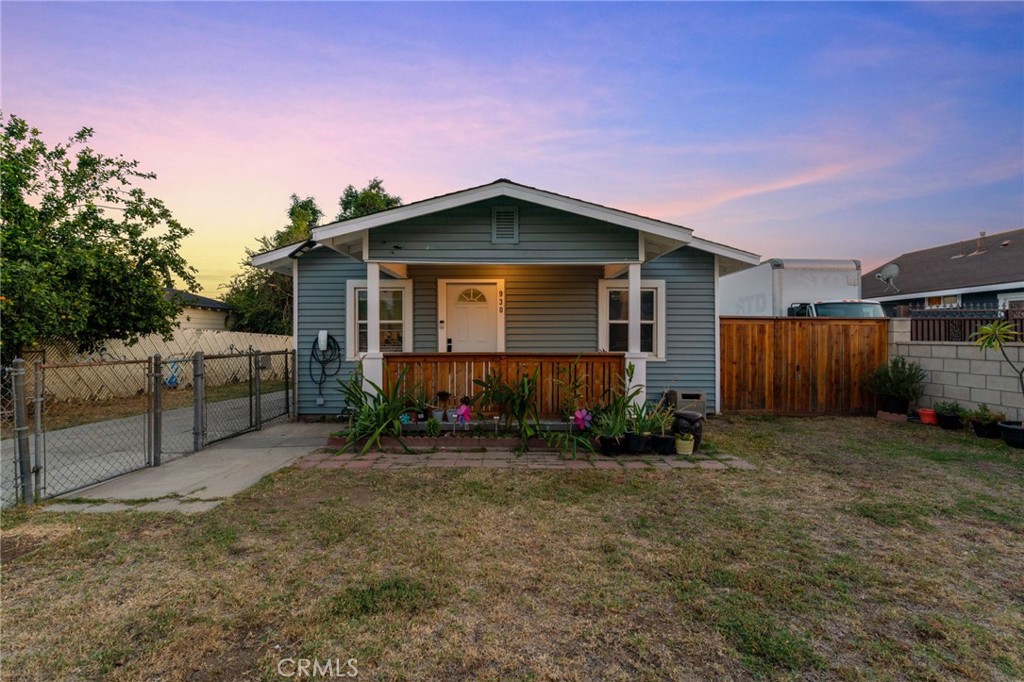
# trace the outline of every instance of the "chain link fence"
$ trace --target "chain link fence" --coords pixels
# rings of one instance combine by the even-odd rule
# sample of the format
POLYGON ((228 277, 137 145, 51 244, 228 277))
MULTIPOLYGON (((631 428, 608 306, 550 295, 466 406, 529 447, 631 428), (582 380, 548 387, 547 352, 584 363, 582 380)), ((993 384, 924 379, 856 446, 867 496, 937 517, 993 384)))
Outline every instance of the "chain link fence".
MULTIPOLYGON (((192 357, 62 364, 39 362, 23 369, 26 389, 23 432, 30 436, 24 442, 34 473, 28 489, 41 499, 67 493, 144 467, 157 465, 201 450, 205 445, 290 417, 293 401, 294 356, 290 350, 268 353, 252 352, 204 357, 201 352, 192 357)), ((16 438, 14 382, 12 369, 4 367, 0 376, 0 423, 3 429, 0 457, 0 500, 5 507, 17 502, 21 476, 16 438)))
POLYGON ((151 432, 152 377, 151 360, 137 361, 107 361, 98 366, 94 363, 59 365, 41 364, 42 430, 42 497, 52 497, 145 467, 151 460, 150 436, 151 432), (89 397, 60 398, 69 395, 89 397))
POLYGON ((15 503, 17 499, 18 465, 17 450, 13 440, 15 424, 14 411, 14 392, 12 367, 2 366, 0 370, 0 505, 6 507, 15 503))

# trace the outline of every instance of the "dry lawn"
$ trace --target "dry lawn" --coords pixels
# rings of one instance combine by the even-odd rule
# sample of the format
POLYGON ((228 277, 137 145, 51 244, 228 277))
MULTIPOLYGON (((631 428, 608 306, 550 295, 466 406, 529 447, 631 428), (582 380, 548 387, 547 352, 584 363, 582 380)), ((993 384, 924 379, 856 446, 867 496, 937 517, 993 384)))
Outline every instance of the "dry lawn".
POLYGON ((649 472, 441 469, 369 472, 288 469, 201 517, 131 513, 104 515, 9 512, 3 518, 3 680, 275 680, 280 659, 355 660, 359 679, 391 680, 650 680, 815 679, 1012 680, 1024 677, 1024 453, 962 434, 866 419, 823 419, 718 419, 710 425, 709 448, 745 457, 760 468, 755 472, 678 470, 649 472))

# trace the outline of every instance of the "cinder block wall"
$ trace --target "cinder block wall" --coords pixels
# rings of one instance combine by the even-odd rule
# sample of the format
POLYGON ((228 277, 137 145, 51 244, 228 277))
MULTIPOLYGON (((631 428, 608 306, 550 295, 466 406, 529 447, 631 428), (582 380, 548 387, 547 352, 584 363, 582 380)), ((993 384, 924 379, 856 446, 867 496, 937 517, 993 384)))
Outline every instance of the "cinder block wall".
MULTIPOLYGON (((910 321, 907 317, 889 320, 889 356, 900 355, 920 364, 928 376, 920 406, 929 407, 940 401, 955 401, 969 409, 974 409, 980 403, 986 403, 991 410, 1004 412, 1010 420, 1024 420, 1024 398, 1021 394, 1016 375, 998 351, 980 349, 969 343, 911 342, 910 321)), ((1024 344, 1015 344, 1006 348, 1008 357, 1019 365, 1024 359, 1024 344)))

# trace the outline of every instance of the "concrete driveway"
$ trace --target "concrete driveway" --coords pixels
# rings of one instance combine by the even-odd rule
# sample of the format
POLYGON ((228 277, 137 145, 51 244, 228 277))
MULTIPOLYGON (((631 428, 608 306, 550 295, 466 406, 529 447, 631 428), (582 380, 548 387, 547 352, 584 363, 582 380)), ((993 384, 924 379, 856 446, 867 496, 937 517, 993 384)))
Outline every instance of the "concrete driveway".
POLYGON ((76 502, 57 502, 46 505, 48 511, 102 512, 119 510, 201 512, 214 508, 225 499, 251 486, 267 475, 324 446, 329 434, 340 429, 338 424, 312 424, 295 422, 275 425, 210 445, 201 452, 155 467, 145 468, 70 494, 76 502), (126 503, 143 499, 153 500, 144 504, 126 503))

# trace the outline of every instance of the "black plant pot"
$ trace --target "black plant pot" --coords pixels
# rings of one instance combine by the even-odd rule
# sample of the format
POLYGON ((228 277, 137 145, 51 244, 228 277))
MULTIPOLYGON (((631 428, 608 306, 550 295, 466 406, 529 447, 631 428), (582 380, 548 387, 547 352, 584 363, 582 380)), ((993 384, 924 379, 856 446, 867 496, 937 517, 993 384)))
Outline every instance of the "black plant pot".
POLYGON ((657 455, 675 455, 675 435, 669 435, 663 436, 659 435, 655 435, 650 438, 652 448, 657 455))
POLYGON ((630 454, 641 454, 645 448, 647 439, 643 434, 633 433, 627 433, 625 439, 624 450, 630 454))
POLYGON ((621 452, 622 443, 620 437, 600 436, 598 438, 600 454, 607 456, 618 456, 621 452))
POLYGON ((937 413, 938 425, 945 430, 959 430, 963 427, 961 416, 957 414, 937 413))
POLYGON ((882 395, 880 398, 880 407, 882 411, 895 414, 908 414, 909 410, 909 401, 892 396, 882 395))
POLYGON ((1020 449, 1024 449, 1024 426, 1021 421, 1006 421, 998 423, 1000 428, 1004 442, 1009 446, 1020 449))
POLYGON ((996 439, 1001 437, 1001 430, 998 422, 982 422, 974 420, 971 420, 972 427, 977 437, 982 438, 996 439))

